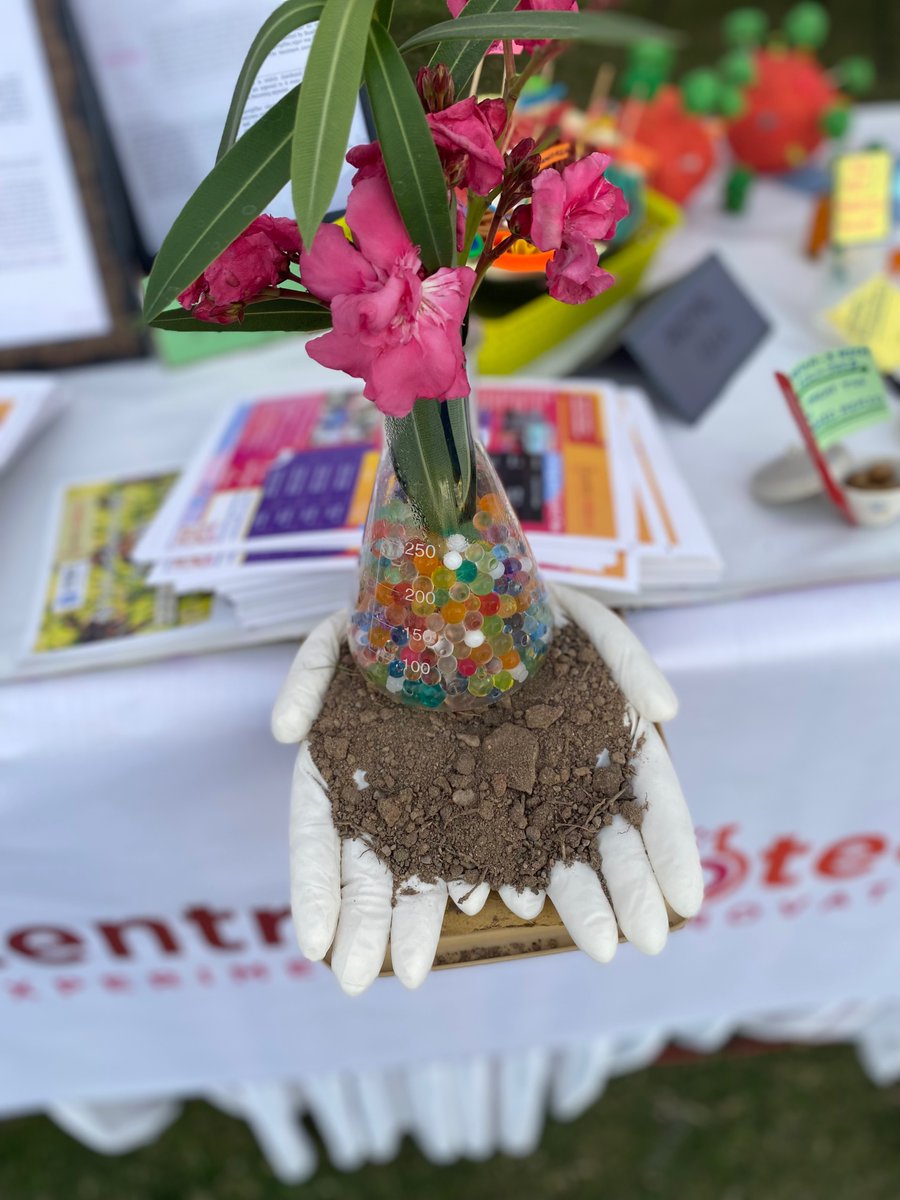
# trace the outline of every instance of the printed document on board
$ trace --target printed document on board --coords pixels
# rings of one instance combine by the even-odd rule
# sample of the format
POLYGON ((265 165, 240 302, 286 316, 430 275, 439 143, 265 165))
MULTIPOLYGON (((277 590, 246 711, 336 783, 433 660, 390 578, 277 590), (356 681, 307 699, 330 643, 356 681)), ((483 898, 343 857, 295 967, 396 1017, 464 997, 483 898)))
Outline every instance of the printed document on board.
POLYGON ((111 331, 110 316, 40 34, 30 0, 3 0, 0 45, 0 350, 103 336, 111 331))

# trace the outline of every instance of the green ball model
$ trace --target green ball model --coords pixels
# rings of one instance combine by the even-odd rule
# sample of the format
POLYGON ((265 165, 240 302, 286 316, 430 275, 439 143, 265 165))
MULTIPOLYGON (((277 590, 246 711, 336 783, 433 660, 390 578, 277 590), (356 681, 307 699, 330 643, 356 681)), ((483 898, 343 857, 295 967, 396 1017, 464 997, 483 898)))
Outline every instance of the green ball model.
POLYGON ((746 107, 746 101, 743 93, 740 88, 732 85, 725 84, 720 88, 718 100, 718 112, 727 119, 734 119, 741 115, 746 107))
POLYGON ((688 111, 699 114, 710 114, 717 109, 720 97, 721 85, 718 77, 715 72, 707 68, 699 68, 687 73, 681 83, 680 88, 683 104, 688 111))
POLYGON ((745 49, 737 48, 730 51, 720 59, 719 70, 724 80, 729 84, 739 87, 747 86, 754 82, 756 74, 752 53, 745 49))
POLYGON ((723 24, 724 39, 729 46, 744 49, 757 47, 764 41, 768 27, 768 18, 762 10, 752 7, 734 9, 725 18, 723 24))
POLYGON ((631 49, 630 56, 633 61, 648 65, 653 64, 667 69, 672 63, 673 51, 669 44, 661 40, 653 38, 648 38, 634 44, 631 49))
POLYGON ((802 48, 815 49, 822 45, 827 38, 830 26, 830 18, 828 13, 821 5, 810 0, 805 0, 789 10, 784 21, 784 31, 791 44, 802 48))
POLYGON ((842 60, 836 68, 838 80, 842 90, 855 97, 861 96, 869 92, 874 85, 876 76, 874 64, 865 56, 852 56, 842 60))
POLYGON ((622 77, 621 86, 622 93, 628 96, 636 96, 642 99, 652 99, 660 87, 668 80, 674 57, 674 53, 671 47, 665 43, 654 39, 647 39, 633 45, 629 51, 627 64, 622 77))
POLYGON ((843 137, 849 127, 850 121, 850 109, 844 105, 837 105, 828 109, 822 114, 821 123, 822 130, 828 137, 835 138, 843 137))

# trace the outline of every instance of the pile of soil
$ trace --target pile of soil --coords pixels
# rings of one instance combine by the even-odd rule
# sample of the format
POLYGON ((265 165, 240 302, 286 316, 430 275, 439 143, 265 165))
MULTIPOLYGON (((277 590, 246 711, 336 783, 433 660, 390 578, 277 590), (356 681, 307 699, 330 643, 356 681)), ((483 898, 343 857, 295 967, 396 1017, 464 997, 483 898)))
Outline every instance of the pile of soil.
POLYGON ((639 825, 643 808, 631 787, 635 746, 625 718, 625 700, 585 634, 570 624, 558 631, 541 668, 523 689, 474 714, 416 711, 368 688, 346 650, 310 736, 312 756, 330 789, 335 824, 342 838, 362 837, 393 873, 397 885, 414 874, 424 881, 441 879, 535 888, 546 887, 554 861, 583 861, 599 869, 596 833, 617 814, 639 825))
POLYGON ((881 462, 853 471, 845 480, 845 485, 864 490, 884 490, 900 487, 900 479, 894 465, 890 462, 881 462))

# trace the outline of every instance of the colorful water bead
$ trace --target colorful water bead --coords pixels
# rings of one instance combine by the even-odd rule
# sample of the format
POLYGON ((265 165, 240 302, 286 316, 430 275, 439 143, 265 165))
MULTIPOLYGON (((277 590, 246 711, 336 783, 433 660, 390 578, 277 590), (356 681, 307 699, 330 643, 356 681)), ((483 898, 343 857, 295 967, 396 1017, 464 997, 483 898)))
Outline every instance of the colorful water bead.
POLYGON ((481 698, 488 696, 493 689, 493 684, 491 678, 486 676, 482 678, 474 677, 469 679, 468 690, 473 696, 481 698))
POLYGON ((441 607, 441 614, 449 627, 460 623, 463 621, 467 611, 464 603, 450 600, 441 607))

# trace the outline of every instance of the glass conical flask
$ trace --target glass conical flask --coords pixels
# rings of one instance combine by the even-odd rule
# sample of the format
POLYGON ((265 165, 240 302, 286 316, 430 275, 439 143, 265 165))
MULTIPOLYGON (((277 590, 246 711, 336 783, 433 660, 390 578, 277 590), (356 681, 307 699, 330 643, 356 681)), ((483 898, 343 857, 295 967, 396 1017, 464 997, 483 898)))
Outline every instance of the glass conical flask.
POLYGON ((408 418, 386 419, 384 446, 374 486, 361 550, 358 597, 350 620, 349 641, 352 654, 370 684, 407 705, 432 709, 468 710, 486 706, 523 685, 540 664, 553 634, 547 591, 515 513, 483 446, 472 439, 468 400, 419 400, 408 418))

